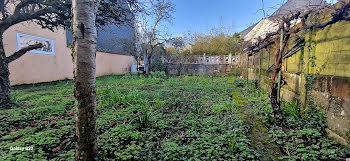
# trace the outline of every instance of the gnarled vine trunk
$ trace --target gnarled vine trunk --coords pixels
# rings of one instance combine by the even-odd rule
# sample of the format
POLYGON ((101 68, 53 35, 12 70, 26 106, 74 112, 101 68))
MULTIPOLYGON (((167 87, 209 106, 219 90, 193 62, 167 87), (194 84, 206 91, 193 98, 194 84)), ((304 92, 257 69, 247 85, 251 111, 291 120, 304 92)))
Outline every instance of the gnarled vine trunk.
POLYGON ((10 72, 9 71, 7 59, 5 53, 3 44, 3 40, 2 33, 0 33, 0 72, 0 108, 9 105, 11 101, 10 92, 10 83, 9 76, 10 72))
POLYGON ((72 0, 73 18, 73 24, 74 46, 73 54, 74 56, 74 95, 76 99, 76 110, 77 114, 76 119, 76 130, 77 142, 75 155, 75 159, 78 160, 88 161, 97 160, 97 139, 96 130, 97 126, 96 121, 97 116, 96 107, 96 59, 97 37, 97 32, 95 22, 96 14, 99 4, 99 0, 72 0))
POLYGON ((283 20, 283 24, 287 24, 286 27, 282 27, 280 33, 281 31, 280 39, 280 43, 279 47, 280 47, 276 55, 275 54, 274 66, 274 70, 271 76, 271 79, 272 83, 270 89, 271 87, 271 91, 270 100, 274 113, 275 116, 281 116, 280 101, 280 95, 279 90, 281 89, 280 84, 280 82, 276 83, 275 84, 275 80, 282 68, 282 66, 281 66, 283 54, 286 48, 287 42, 290 36, 291 35, 287 32, 289 29, 289 22, 285 22, 285 20, 283 20))

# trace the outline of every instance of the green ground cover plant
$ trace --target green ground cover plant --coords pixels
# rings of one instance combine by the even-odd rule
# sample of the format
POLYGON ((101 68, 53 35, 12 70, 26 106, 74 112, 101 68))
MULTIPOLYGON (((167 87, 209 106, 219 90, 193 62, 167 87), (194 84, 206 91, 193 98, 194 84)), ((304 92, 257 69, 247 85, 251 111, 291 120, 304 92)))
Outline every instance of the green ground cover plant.
MULTIPOLYGON (((232 160, 311 160, 317 158, 321 160, 334 159, 332 160, 343 159, 348 155, 345 149, 325 137, 324 128, 325 124, 320 114, 312 118, 299 117, 291 107, 286 112, 287 121, 285 127, 274 126, 274 119, 270 115, 272 111, 267 99, 268 95, 260 89, 255 89, 251 86, 250 93, 246 89, 246 83, 242 80, 237 78, 220 76, 215 77, 201 76, 192 76, 170 77, 162 73, 155 72, 148 77, 138 74, 127 74, 123 76, 109 76, 97 78, 98 112, 98 152, 101 160, 232 160), (282 148, 282 152, 266 149, 266 147, 274 149, 282 148), (256 135, 267 135, 262 137, 256 135), (285 152, 286 147, 289 153, 285 152)), ((75 111, 72 81, 61 81, 57 82, 15 87, 11 92, 17 105, 9 109, 0 110, 0 160, 70 160, 74 159, 75 137, 75 111), (11 147, 24 147, 33 145, 33 151, 18 151, 10 150, 11 147)))
POLYGON ((320 108, 316 107, 312 102, 308 104, 307 111, 300 111, 300 105, 297 105, 295 101, 288 102, 283 100, 281 108, 283 115, 283 120, 282 124, 278 124, 272 115, 273 111, 268 99, 269 95, 260 88, 256 89, 253 81, 248 83, 250 84, 241 86, 242 81, 238 79, 234 84, 239 84, 239 86, 234 85, 242 91, 252 107, 253 111, 264 123, 268 128, 269 137, 279 146, 283 155, 278 158, 280 160, 292 160, 290 161, 299 160, 345 160, 350 157, 350 150, 327 138, 327 134, 325 130, 327 126, 325 115, 320 108))

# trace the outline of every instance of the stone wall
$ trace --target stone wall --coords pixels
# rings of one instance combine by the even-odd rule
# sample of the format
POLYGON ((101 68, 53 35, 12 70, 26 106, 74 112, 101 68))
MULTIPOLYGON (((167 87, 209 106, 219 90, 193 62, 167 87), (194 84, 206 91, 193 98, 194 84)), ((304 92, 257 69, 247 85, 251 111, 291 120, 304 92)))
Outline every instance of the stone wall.
MULTIPOLYGON (((281 98, 288 101, 295 100, 303 105, 301 110, 307 108, 305 104, 306 100, 311 99, 326 112, 330 132, 337 137, 339 142, 349 145, 350 137, 350 48, 350 22, 342 21, 319 30, 308 31, 303 35, 297 35, 305 38, 305 46, 298 52, 290 57, 283 60, 282 65, 282 78, 288 83, 281 88, 281 98), (306 78, 311 75, 315 75, 314 89, 306 89, 305 84, 310 82, 306 78), (307 93, 311 93, 308 97, 307 93)), ((270 90, 271 81, 270 77, 271 73, 266 70, 272 65, 278 45, 275 44, 249 57, 248 74, 248 78, 252 80, 259 80, 260 85, 267 90, 270 90)), ((246 77, 247 53, 240 54, 239 68, 243 76, 246 77)), ((290 48, 294 45, 295 39, 291 38, 287 45, 290 48)))
POLYGON ((167 59, 163 57, 162 60, 162 64, 166 64, 167 68, 166 69, 167 73, 180 75, 181 74, 205 75, 215 75, 215 74, 228 72, 231 70, 232 66, 236 66, 237 57, 231 54, 227 55, 211 56, 206 56, 206 54, 202 54, 204 55, 191 55, 179 57, 172 57, 167 59))
POLYGON ((170 74, 175 74, 180 75, 184 74, 201 75, 214 75, 219 73, 223 73, 227 72, 231 70, 231 65, 227 64, 168 64, 167 67, 167 72, 170 74))
POLYGON ((190 55, 174 56, 162 57, 162 61, 163 63, 184 64, 232 64, 235 60, 234 54, 233 56, 232 54, 226 55, 207 56, 206 56, 205 52, 203 55, 190 55))

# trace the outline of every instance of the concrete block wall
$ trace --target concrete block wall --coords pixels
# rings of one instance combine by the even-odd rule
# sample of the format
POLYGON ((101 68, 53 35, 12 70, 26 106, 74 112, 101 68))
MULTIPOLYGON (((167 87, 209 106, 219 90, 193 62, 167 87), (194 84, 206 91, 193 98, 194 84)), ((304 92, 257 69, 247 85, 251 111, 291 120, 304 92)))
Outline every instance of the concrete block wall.
MULTIPOLYGON (((282 75, 287 84, 281 88, 281 98, 288 101, 296 100, 303 105, 306 99, 313 99, 316 104, 323 109, 327 116, 328 125, 329 130, 334 134, 339 136, 344 140, 343 143, 349 145, 350 137, 350 22, 341 21, 322 29, 306 31, 305 36, 305 44, 304 48, 292 56, 283 60, 282 67, 282 75), (306 78, 310 74, 318 74, 314 85, 316 87, 309 91, 305 88, 306 78), (306 95, 307 91, 311 93, 311 98, 306 95)), ((275 43, 267 49, 262 50, 249 57, 249 63, 248 78, 252 80, 259 80, 260 86, 267 90, 270 90, 271 80, 271 73, 266 71, 273 63, 276 51, 278 47, 275 43)), ((246 72, 247 52, 240 55, 239 69, 241 69, 241 74, 246 78, 246 72)), ((289 48, 293 46, 295 37, 288 42, 289 48)))
POLYGON ((168 64, 167 71, 170 74, 184 74, 203 75, 211 75, 220 73, 224 73, 231 70, 231 65, 225 64, 168 64))

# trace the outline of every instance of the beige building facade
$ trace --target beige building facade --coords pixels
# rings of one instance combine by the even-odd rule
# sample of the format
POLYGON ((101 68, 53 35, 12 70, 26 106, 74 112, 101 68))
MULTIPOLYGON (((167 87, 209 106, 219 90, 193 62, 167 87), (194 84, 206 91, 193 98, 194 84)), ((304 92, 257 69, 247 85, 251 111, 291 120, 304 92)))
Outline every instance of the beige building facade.
MULTIPOLYGON (((53 32, 47 29, 43 29, 38 25, 33 22, 24 22, 13 26, 4 32, 4 45, 7 56, 11 55, 27 43, 27 45, 33 43, 42 42, 47 43, 44 48, 37 51, 31 51, 9 64, 10 76, 11 85, 29 84, 54 81, 58 80, 73 79, 73 66, 71 53, 71 49, 67 47, 66 32, 64 28, 58 28, 53 32)), ((97 63, 96 74, 98 76, 123 74, 130 71, 133 58, 132 56, 126 55, 102 52, 96 52, 96 65, 97 63)))

